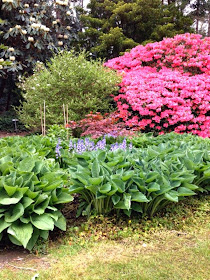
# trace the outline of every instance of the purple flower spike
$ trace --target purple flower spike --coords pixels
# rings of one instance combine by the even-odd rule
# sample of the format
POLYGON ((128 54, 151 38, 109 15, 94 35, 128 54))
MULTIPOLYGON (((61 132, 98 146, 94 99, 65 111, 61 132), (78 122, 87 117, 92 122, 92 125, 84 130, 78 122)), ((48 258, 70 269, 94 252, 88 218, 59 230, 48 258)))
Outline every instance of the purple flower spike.
POLYGON ((62 156, 61 155, 60 149, 63 147, 60 146, 61 142, 61 140, 59 137, 58 142, 55 149, 56 157, 57 159, 62 156))

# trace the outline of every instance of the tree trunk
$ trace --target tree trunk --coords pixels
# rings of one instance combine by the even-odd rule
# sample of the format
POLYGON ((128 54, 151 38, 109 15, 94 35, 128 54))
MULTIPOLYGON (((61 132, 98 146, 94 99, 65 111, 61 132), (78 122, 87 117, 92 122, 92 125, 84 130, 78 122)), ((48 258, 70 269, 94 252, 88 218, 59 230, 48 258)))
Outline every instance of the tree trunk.
POLYGON ((4 93, 4 91, 6 84, 6 79, 3 79, 3 77, 0 81, 0 98, 2 98, 4 93))
POLYGON ((210 37, 210 13, 209 11, 208 18, 208 31, 207 36, 210 37))

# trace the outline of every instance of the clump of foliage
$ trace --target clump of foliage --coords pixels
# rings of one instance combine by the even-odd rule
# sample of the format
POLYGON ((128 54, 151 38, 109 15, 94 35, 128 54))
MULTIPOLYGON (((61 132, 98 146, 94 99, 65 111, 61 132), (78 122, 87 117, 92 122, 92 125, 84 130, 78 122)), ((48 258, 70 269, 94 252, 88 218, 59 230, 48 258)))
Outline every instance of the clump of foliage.
POLYGON ((179 3, 184 1, 176 1, 176 6, 173 0, 166 4, 166 1, 154 0, 135 0, 129 1, 117 0, 113 1, 109 0, 91 0, 88 4, 88 9, 84 10, 80 18, 84 28, 79 34, 81 46, 88 50, 97 57, 101 57, 110 59, 119 55, 125 51, 134 47, 140 43, 151 41, 159 41, 166 37, 172 37, 176 34, 190 32, 192 21, 190 17, 184 14, 184 10, 181 3, 179 3))
POLYGON ((66 51, 54 56, 48 64, 35 72, 31 77, 25 79, 22 84, 22 88, 25 92, 24 96, 26 100, 18 111, 19 117, 22 121, 30 127, 38 129, 40 126, 40 106, 46 99, 46 123, 49 127, 50 124, 63 124, 63 118, 62 107, 64 103, 69 106, 68 114, 70 120, 79 120, 91 111, 99 111, 106 112, 112 109, 111 103, 112 99, 109 95, 115 94, 118 88, 116 85, 120 81, 120 77, 112 70, 105 69, 100 60, 87 60, 87 56, 84 52, 77 54, 73 51, 66 51))
POLYGON ((9 155, 2 157, 0 161, 0 240, 4 234, 8 234, 10 241, 15 244, 31 250, 39 237, 46 239, 48 238, 48 233, 53 230, 55 226, 62 230, 66 230, 66 222, 64 217, 60 211, 60 204, 66 203, 72 201, 73 197, 69 193, 68 189, 64 187, 67 178, 65 172, 59 168, 58 164, 51 160, 48 160, 34 156, 28 157, 27 158, 23 152, 22 156, 17 155, 13 157, 9 155))
POLYGON ((192 34, 177 35, 173 38, 167 38, 160 42, 147 44, 146 46, 138 46, 122 56, 108 61, 105 65, 111 68, 118 70, 119 73, 123 73, 123 80, 121 84, 121 94, 115 97, 120 115, 126 125, 133 127, 137 127, 146 132, 152 131, 159 133, 174 131, 179 133, 188 132, 204 137, 210 137, 209 123, 210 121, 210 80, 209 76, 210 70, 210 38, 206 38, 202 39, 200 35, 192 34))
POLYGON ((204 141, 199 143, 192 135, 192 141, 188 138, 182 141, 178 140, 173 142, 169 141, 165 143, 161 143, 155 146, 151 145, 145 148, 134 148, 130 151, 122 146, 117 149, 110 150, 75 153, 69 164, 69 171, 71 175, 70 186, 71 193, 76 193, 80 194, 81 202, 79 209, 78 215, 82 213, 89 215, 92 211, 98 214, 102 214, 109 213, 114 210, 121 211, 130 216, 132 212, 137 212, 143 215, 153 216, 157 212, 171 202, 177 202, 187 196, 196 195, 196 193, 209 191, 210 174, 209 155, 209 142, 204 141))
POLYGON ((80 137, 81 136, 89 136, 92 138, 96 139, 103 136, 108 134, 108 135, 116 137, 121 136, 131 136, 135 135, 135 131, 133 130, 128 130, 124 122, 120 122, 119 113, 115 112, 111 113, 107 113, 103 115, 99 112, 95 113, 91 112, 85 116, 85 118, 76 122, 74 121, 69 122, 68 126, 66 127, 70 128, 73 132, 74 135, 74 131, 80 129, 81 131, 80 137))
POLYGON ((73 11, 71 4, 72 0, 60 1, 53 0, 51 1, 41 1, 35 0, 31 1, 25 0, 15 1, 4 1, 0 4, 1 16, 2 20, 0 22, 2 32, 0 34, 1 42, 10 47, 0 50, 2 59, 5 61, 3 67, 0 67, 0 73, 6 78, 9 73, 14 72, 23 73, 26 71, 31 72, 37 61, 44 61, 52 55, 52 52, 56 51, 60 48, 68 47, 72 44, 72 40, 74 40, 79 29, 79 24, 75 10, 73 11))

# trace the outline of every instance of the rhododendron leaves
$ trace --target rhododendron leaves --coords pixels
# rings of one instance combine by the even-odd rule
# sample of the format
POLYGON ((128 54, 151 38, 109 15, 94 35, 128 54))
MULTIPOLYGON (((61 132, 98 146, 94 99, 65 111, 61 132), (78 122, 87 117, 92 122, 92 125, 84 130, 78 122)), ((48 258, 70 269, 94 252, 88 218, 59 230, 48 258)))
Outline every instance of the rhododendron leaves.
MULTIPOLYGON (((140 128, 141 131, 154 131, 159 134, 162 134, 169 131, 174 131, 178 133, 186 132, 198 135, 204 137, 210 137, 210 129, 209 131, 210 118, 209 114, 210 110, 210 37, 202 39, 200 35, 196 34, 183 34, 178 35, 173 38, 167 38, 160 42, 150 43, 145 46, 140 45, 131 50, 130 53, 126 53, 122 56, 109 60, 105 65, 118 71, 124 77, 121 83, 120 95, 113 97, 117 104, 120 117, 129 128, 140 128)), ((155 151, 150 150, 149 153, 154 155, 155 151)))

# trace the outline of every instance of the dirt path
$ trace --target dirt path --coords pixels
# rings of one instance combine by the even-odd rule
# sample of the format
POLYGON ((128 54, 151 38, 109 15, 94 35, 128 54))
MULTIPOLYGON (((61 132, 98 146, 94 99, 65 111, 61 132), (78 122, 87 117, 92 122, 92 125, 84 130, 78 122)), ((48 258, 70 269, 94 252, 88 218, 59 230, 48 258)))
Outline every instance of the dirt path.
POLYGON ((28 134, 28 132, 23 132, 13 133, 2 131, 0 131, 0 138, 11 136, 24 136, 28 134))

